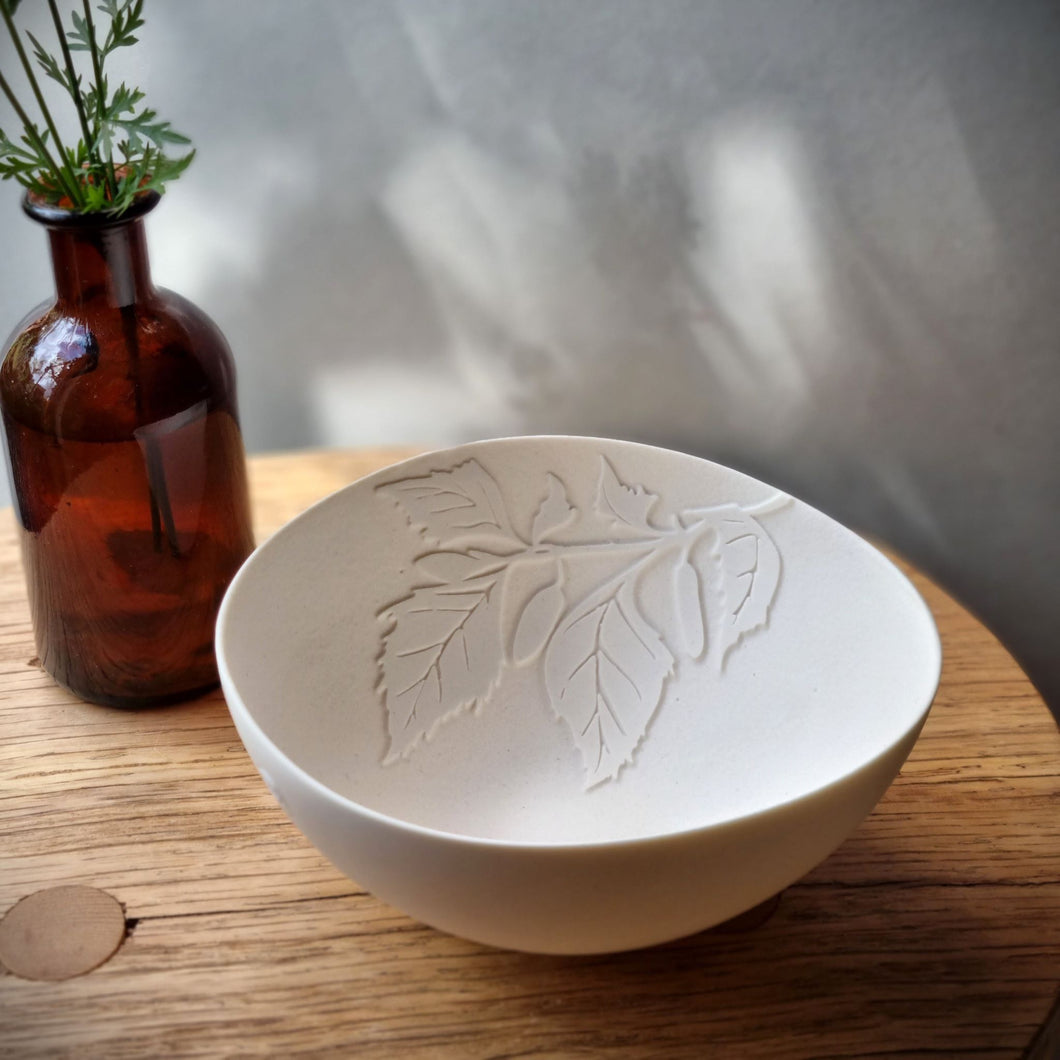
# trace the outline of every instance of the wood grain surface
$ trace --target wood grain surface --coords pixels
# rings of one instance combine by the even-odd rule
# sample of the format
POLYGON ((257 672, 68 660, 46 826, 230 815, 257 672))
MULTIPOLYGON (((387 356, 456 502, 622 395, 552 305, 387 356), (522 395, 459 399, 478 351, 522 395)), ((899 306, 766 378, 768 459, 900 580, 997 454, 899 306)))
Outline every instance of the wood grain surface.
MULTIPOLYGON (((388 908, 329 866, 287 821, 256 774, 217 694, 177 707, 131 712, 84 705, 59 689, 32 662, 34 651, 10 512, 0 517, 0 914, 41 888, 80 884, 104 890, 124 904, 128 938, 111 960, 85 975, 57 983, 0 975, 0 1058, 249 1057, 752 1057, 756 1058, 1021 1057, 1038 1033, 1060 986, 1060 733, 1028 681, 992 635, 947 596, 914 574, 941 627, 945 658, 943 678, 931 716, 906 767, 874 813, 832 857, 784 894, 775 913, 755 930, 710 932, 653 949, 605 957, 555 958, 500 952, 442 935, 388 908)), ((407 451, 271 455, 251 461, 259 537, 328 492, 407 451)))

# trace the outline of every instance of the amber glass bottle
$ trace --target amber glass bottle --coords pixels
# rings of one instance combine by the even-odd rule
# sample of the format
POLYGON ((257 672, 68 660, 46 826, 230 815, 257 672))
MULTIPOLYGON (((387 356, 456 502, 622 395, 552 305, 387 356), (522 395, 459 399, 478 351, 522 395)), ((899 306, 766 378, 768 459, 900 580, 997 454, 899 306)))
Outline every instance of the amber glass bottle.
POLYGON ((14 335, 0 371, 0 400, 37 648, 42 665, 60 683, 85 700, 123 707, 147 706, 193 697, 217 684, 212 632, 221 596, 252 546, 244 451, 237 415, 233 361, 223 336, 207 317, 183 298, 151 285, 142 217, 159 202, 154 192, 145 194, 120 218, 78 213, 26 197, 24 210, 48 229, 57 299, 32 313, 14 335))

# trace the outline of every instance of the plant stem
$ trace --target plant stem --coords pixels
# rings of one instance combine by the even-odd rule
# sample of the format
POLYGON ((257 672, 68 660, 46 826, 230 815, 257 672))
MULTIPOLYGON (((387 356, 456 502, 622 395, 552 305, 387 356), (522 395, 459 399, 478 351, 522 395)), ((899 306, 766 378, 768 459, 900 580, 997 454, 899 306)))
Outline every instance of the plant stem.
MULTIPOLYGON (((84 206, 84 202, 77 180, 70 168, 70 161, 46 103, 31 64, 25 51, 6 4, 0 3, 0 14, 3 18, 45 122, 52 136, 57 150, 64 163, 62 167, 57 167, 50 155, 45 152, 45 156, 53 167, 65 190, 76 207, 84 206)), ((13 98, 8 86, 6 93, 9 99, 13 98)), ((44 147, 43 138, 39 138, 40 148, 44 147)))
MULTIPOLYGON (((0 89, 9 101, 23 125, 26 134, 33 143, 35 148, 53 170, 62 178, 63 172, 49 152, 43 140, 38 134, 28 115, 22 107, 3 75, 0 72, 0 89)), ((64 182, 64 189, 69 193, 64 182)))
POLYGON ((694 539, 707 528, 703 520, 680 529, 661 529, 655 532, 655 536, 615 541, 559 543, 546 542, 530 546, 522 553, 506 558, 510 562, 523 556, 557 556, 561 558, 579 555, 650 551, 664 548, 670 550, 694 539))
MULTIPOLYGON (((153 544, 155 552, 161 553, 163 549, 163 530, 171 555, 180 556, 176 528, 166 482, 164 466, 158 446, 158 440, 149 436, 144 439, 145 463, 148 481, 148 496, 152 525, 153 544)), ((143 422, 143 407, 140 350, 135 304, 121 306, 120 312, 125 340, 130 359, 130 376, 133 387, 134 403, 138 422, 143 422)))
POLYGON ((90 130, 82 96, 78 88, 78 80, 71 53, 58 9, 56 0, 47 0, 62 52, 67 73, 70 93, 74 101, 82 131, 86 150, 92 163, 98 164, 99 160, 94 138, 90 130))
MULTIPOLYGON (((740 506, 744 515, 755 517, 774 513, 782 509, 792 502, 792 497, 779 491, 773 495, 755 503, 749 506, 740 506)), ((686 509, 684 515, 712 515, 731 506, 728 505, 686 509)))
MULTIPOLYGON (((99 52, 91 9, 90 0, 82 0, 95 82, 97 105, 97 126, 102 133, 104 119, 104 93, 102 59, 99 52)), ((117 195, 117 179, 112 158, 107 158, 104 170, 109 196, 113 200, 117 195)))

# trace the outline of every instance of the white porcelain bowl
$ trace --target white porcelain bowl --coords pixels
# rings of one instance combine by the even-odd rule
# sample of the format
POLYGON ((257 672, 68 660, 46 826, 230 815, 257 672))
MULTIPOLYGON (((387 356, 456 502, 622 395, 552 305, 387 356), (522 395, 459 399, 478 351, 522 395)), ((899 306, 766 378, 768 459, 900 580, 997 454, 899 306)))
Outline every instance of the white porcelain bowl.
POLYGON ((873 808, 912 748, 937 686, 941 650, 929 610, 904 576, 882 555, 827 516, 744 475, 691 456, 627 442, 547 436, 486 441, 417 457, 356 482, 297 517, 256 552, 237 575, 220 610, 217 646, 223 688, 238 731, 263 777, 296 825, 337 866, 384 901, 441 930, 501 947, 553 953, 601 952, 640 947, 696 932, 750 908, 799 878, 832 851, 873 808))

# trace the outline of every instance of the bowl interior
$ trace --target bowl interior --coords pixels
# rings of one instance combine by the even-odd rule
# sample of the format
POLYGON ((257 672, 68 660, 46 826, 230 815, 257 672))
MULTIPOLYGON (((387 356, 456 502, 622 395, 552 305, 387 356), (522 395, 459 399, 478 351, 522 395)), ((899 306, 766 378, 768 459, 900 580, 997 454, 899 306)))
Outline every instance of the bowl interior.
POLYGON ((522 438, 478 443, 416 458, 350 485, 290 523, 248 560, 226 597, 218 627, 218 653, 234 714, 251 719, 292 762, 338 794, 379 813, 445 832, 518 843, 593 843, 673 833, 761 811, 837 781, 892 747, 920 725, 936 688, 941 657, 934 624, 918 593, 887 559, 830 518, 758 481, 698 458, 632 443, 572 438, 522 438))

